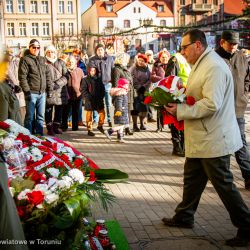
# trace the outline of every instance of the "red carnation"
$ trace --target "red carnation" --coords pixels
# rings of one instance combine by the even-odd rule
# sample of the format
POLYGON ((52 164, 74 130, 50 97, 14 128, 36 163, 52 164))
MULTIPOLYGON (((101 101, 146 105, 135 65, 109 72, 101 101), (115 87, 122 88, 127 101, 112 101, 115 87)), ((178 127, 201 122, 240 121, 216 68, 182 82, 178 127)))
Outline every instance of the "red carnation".
POLYGON ((20 218, 23 218, 25 216, 26 206, 17 206, 17 211, 20 218))
POLYGON ((10 127, 10 125, 2 121, 0 121, 0 128, 6 130, 8 130, 10 127))
POLYGON ((48 141, 42 141, 41 144, 49 148, 52 148, 52 143, 48 141))
POLYGON ((54 164, 55 167, 58 168, 63 168, 64 167, 64 163, 60 161, 55 161, 54 164))
POLYGON ((146 98, 145 96, 144 103, 144 104, 148 104, 152 103, 152 97, 151 96, 147 96, 146 98))
POLYGON ((16 139, 16 140, 20 140, 25 144, 29 146, 33 145, 32 144, 31 138, 27 135, 25 135, 21 133, 19 133, 16 139))
POLYGON ((82 159, 78 158, 74 160, 74 164, 76 168, 80 168, 84 163, 82 159))
POLYGON ((29 170, 26 174, 26 176, 31 178, 31 181, 32 179, 35 183, 39 183, 43 178, 42 174, 41 174, 37 171, 33 169, 29 170))
POLYGON ((65 154, 63 154, 59 157, 66 162, 70 161, 69 160, 69 157, 65 154))
POLYGON ((170 89, 172 85, 172 82, 175 76, 168 76, 167 78, 163 79, 160 81, 158 86, 163 86, 167 88, 168 89, 170 89))
POLYGON ((37 190, 39 191, 33 191, 30 193, 28 193, 26 194, 28 198, 28 201, 32 204, 36 206, 40 204, 44 201, 44 195, 41 191, 37 190))
POLYGON ((96 181, 97 178, 95 176, 95 172, 94 171, 90 171, 89 176, 90 174, 88 182, 89 181, 96 181))
POLYGON ((190 105, 190 106, 194 105, 196 101, 195 102, 195 98, 191 96, 187 96, 186 99, 186 104, 190 105))

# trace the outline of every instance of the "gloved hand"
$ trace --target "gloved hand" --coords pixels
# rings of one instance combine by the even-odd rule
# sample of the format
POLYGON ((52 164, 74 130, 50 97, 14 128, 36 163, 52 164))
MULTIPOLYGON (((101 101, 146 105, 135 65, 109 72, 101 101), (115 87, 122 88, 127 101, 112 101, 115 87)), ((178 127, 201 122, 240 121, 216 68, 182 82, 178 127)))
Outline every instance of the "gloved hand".
POLYGON ((122 112, 120 111, 116 111, 115 114, 115 116, 119 116, 117 117, 122 116, 122 112))
POLYGON ((27 101, 31 101, 31 92, 29 91, 25 92, 24 93, 26 102, 27 101))
POLYGON ((22 92, 22 88, 20 86, 16 85, 14 87, 14 91, 15 93, 19 93, 22 92))
POLYGON ((56 83, 55 83, 53 89, 53 90, 57 90, 61 87, 56 83))

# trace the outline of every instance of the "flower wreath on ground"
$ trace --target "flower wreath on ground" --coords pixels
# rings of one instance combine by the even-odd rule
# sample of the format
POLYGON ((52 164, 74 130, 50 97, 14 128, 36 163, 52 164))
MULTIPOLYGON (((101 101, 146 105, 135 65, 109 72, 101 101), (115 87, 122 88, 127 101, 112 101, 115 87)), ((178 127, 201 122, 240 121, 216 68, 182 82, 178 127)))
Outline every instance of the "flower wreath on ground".
POLYGON ((91 160, 58 138, 38 137, 30 134, 28 130, 11 120, 0 122, 0 141, 2 153, 5 158, 9 181, 9 188, 15 201, 20 218, 27 238, 56 239, 66 240, 66 231, 70 228, 70 233, 74 235, 82 217, 91 213, 88 205, 90 201, 95 201, 100 200, 105 209, 115 201, 115 197, 111 194, 104 184, 105 183, 119 182, 128 178, 127 174, 116 169, 101 169, 91 160))
POLYGON ((163 124, 173 124, 179 130, 184 130, 184 121, 178 121, 175 116, 171 115, 165 110, 164 106, 166 106, 170 103, 185 103, 189 105, 195 105, 195 99, 191 96, 186 96, 185 92, 186 90, 184 86, 180 77, 176 76, 169 76, 157 82, 152 84, 150 91, 146 93, 146 97, 144 100, 144 104, 151 106, 160 111, 160 113, 163 117, 163 124))

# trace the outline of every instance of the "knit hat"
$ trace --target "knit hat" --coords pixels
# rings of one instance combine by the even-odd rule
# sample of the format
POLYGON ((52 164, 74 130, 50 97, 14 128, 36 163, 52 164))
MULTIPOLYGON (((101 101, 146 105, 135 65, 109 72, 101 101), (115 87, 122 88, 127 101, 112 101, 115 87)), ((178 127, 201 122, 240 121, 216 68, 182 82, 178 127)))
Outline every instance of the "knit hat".
POLYGON ((104 45, 102 44, 97 44, 97 46, 95 48, 95 52, 96 52, 98 48, 102 48, 105 49, 104 45))
POLYGON ((146 55, 144 54, 140 54, 140 52, 137 56, 138 60, 140 58, 144 60, 146 64, 147 62, 148 64, 148 59, 146 55))
POLYGON ((36 45, 34 46, 40 46, 40 44, 38 40, 36 39, 32 39, 29 44, 29 47, 36 45))
POLYGON ((153 51, 151 50, 147 50, 145 53, 145 55, 153 55, 153 51))
POLYGON ((120 78, 117 83, 117 86, 118 88, 122 88, 127 90, 128 89, 129 81, 128 80, 124 78, 120 78))
POLYGON ((52 45, 50 45, 46 47, 45 54, 45 56, 48 51, 52 51, 57 52, 56 48, 52 45))

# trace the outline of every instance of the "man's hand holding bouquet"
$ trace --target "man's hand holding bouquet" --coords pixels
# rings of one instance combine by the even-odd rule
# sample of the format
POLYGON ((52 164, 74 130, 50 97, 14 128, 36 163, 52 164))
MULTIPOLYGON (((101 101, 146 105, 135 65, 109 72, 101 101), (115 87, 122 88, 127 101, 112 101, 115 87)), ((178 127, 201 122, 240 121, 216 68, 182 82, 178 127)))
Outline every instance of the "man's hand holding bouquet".
POLYGON ((178 121, 175 116, 166 111, 165 107, 169 105, 169 103, 187 103, 188 105, 192 105, 195 103, 195 99, 192 97, 186 96, 185 91, 186 90, 182 82, 181 78, 174 76, 169 76, 153 84, 146 96, 144 103, 153 107, 158 110, 160 110, 163 117, 163 124, 173 124, 179 130, 184 130, 184 125, 183 121, 178 121))

